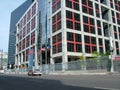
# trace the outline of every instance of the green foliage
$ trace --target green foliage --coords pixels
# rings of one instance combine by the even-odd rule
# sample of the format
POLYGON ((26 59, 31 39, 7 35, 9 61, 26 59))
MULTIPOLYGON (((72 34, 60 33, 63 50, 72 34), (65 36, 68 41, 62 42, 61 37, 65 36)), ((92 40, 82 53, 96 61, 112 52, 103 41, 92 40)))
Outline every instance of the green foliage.
POLYGON ((79 60, 82 61, 80 60, 85 60, 85 54, 84 56, 83 52, 81 56, 79 56, 79 60))
POLYGON ((102 53, 100 53, 96 51, 92 53, 93 55, 93 57, 104 57, 110 55, 110 52, 102 53))
POLYGON ((93 57, 97 57, 100 56, 100 53, 96 51, 95 51, 92 53, 93 57))
POLYGON ((80 56, 79 59, 80 60, 84 60, 84 56, 80 56))

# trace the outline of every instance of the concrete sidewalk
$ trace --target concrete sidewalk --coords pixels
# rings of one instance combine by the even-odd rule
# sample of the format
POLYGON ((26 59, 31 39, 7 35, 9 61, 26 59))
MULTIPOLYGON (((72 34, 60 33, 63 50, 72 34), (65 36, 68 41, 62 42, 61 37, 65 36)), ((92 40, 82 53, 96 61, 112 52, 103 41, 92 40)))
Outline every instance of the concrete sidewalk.
POLYGON ((82 70, 80 71, 58 71, 49 73, 49 75, 105 75, 109 73, 105 70, 82 70))

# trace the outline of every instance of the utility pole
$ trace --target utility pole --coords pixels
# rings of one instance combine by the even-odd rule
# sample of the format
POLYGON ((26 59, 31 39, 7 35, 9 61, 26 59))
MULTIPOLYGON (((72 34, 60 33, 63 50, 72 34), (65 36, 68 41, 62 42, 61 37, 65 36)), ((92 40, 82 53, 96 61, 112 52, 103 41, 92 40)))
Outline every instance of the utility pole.
POLYGON ((47 66, 47 42, 48 44, 47 39, 47 11, 46 13, 46 19, 45 26, 46 32, 46 36, 45 49, 45 63, 47 66))

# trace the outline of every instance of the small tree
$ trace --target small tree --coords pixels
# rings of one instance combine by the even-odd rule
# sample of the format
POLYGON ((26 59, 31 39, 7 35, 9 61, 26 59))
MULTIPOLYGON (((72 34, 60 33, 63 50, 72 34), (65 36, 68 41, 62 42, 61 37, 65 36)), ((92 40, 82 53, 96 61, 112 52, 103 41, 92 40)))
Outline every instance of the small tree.
POLYGON ((110 70, 111 65, 111 61, 107 59, 108 57, 109 54, 110 56, 110 52, 109 51, 105 53, 100 53, 95 51, 94 53, 93 51, 93 55, 94 59, 93 60, 97 63, 101 62, 102 64, 102 60, 99 59, 102 59, 107 60, 106 64, 104 60, 104 63, 106 67, 107 65, 107 69, 110 70))
POLYGON ((84 70, 86 70, 86 65, 85 54, 84 56, 83 52, 81 56, 79 56, 79 60, 81 65, 81 68, 84 70))

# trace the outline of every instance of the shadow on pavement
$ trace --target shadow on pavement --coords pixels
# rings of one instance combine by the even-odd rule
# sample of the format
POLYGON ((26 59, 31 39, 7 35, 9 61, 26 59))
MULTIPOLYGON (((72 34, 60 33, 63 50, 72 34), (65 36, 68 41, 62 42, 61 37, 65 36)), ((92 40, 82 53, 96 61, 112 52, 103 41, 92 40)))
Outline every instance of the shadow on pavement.
POLYGON ((4 76, 0 77, 0 90, 103 90, 101 89, 97 89, 85 87, 71 86, 62 84, 59 80, 52 80, 41 78, 23 77, 7 76, 4 76))

